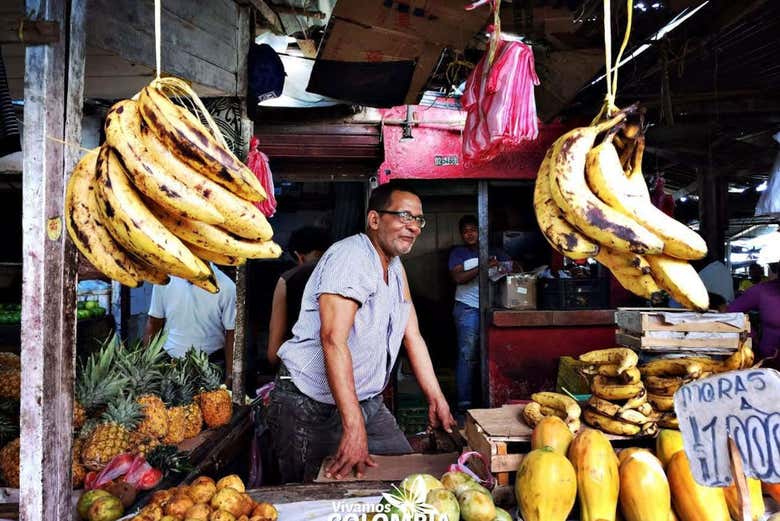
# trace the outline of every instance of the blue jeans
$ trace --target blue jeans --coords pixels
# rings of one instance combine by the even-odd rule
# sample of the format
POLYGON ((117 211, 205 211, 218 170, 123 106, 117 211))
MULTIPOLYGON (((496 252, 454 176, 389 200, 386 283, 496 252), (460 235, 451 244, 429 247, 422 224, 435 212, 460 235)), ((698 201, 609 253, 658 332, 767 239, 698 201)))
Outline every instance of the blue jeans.
POLYGON ((480 358, 479 347, 479 336, 480 324, 479 309, 471 307, 456 300, 454 307, 453 314, 456 328, 458 349, 456 367, 457 405, 458 412, 463 412, 475 405, 479 379, 480 358))

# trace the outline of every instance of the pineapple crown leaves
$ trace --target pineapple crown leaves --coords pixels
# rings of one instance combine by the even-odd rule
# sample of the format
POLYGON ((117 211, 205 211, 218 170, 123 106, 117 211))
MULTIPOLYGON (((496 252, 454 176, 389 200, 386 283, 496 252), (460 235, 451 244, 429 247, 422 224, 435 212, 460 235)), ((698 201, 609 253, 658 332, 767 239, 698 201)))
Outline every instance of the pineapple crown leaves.
POLYGON ((160 390, 160 397, 167 406, 176 406, 187 405, 192 403, 195 392, 195 384, 191 375, 185 363, 180 360, 175 360, 168 365, 164 373, 162 383, 160 390))
POLYGON ((117 363, 121 372, 128 380, 128 386, 137 394, 155 394, 159 391, 162 378, 162 370, 168 359, 168 355, 163 349, 166 338, 165 334, 157 334, 146 347, 142 341, 137 341, 129 346, 120 343, 117 349, 117 363))
POLYGON ((91 354, 79 368, 79 374, 75 388, 76 397, 88 413, 93 413, 99 408, 115 399, 127 385, 129 381, 116 370, 115 364, 117 348, 119 344, 119 339, 115 334, 106 339, 99 350, 91 354))
POLYGON ((191 463, 189 453, 180 451, 175 445, 159 445, 151 450, 146 457, 147 463, 163 472, 163 475, 188 473, 194 468, 191 463))
POLYGON ((120 395, 116 400, 108 404, 106 410, 101 417, 102 421, 108 423, 115 423, 129 430, 134 430, 143 418, 143 412, 141 407, 130 393, 120 395))
POLYGON ((196 384, 198 388, 206 391, 213 391, 219 388, 222 383, 222 373, 219 367, 209 361, 208 353, 198 350, 193 347, 188 350, 185 355, 185 363, 195 378, 196 384))

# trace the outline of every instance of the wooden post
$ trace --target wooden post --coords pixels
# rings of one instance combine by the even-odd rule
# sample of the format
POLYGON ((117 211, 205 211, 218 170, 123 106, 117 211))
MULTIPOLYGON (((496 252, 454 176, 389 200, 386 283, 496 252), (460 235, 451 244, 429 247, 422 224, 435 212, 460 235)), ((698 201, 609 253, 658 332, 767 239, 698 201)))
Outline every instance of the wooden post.
POLYGON ((66 179, 78 156, 78 149, 73 150, 60 142, 78 143, 80 139, 83 96, 86 0, 26 0, 25 14, 28 19, 58 22, 61 29, 56 43, 26 47, 25 78, 23 192, 23 269, 21 354, 22 358, 21 431, 20 519, 27 521, 71 519, 71 445, 73 384, 74 376, 76 255, 74 247, 67 238, 62 215, 66 179))
POLYGON ((487 353, 487 323, 488 311, 490 307, 489 296, 488 262, 489 252, 488 192, 488 181, 478 181, 478 228, 479 250, 479 310, 480 324, 479 329, 480 365, 482 406, 490 406, 489 399, 489 373, 487 353))
POLYGON ((728 448, 731 471, 737 491, 737 495, 740 507, 740 517, 742 518, 736 521, 750 521, 752 520, 750 499, 746 476, 745 477, 741 456, 739 450, 733 438, 729 435, 728 440, 728 448))
POLYGON ((709 156, 709 165, 706 172, 700 172, 698 176, 699 196, 700 231, 707 244, 709 253, 717 260, 724 260, 725 254, 725 232, 728 226, 727 200, 728 194, 727 179, 719 174, 712 162, 712 147, 708 144, 709 156))

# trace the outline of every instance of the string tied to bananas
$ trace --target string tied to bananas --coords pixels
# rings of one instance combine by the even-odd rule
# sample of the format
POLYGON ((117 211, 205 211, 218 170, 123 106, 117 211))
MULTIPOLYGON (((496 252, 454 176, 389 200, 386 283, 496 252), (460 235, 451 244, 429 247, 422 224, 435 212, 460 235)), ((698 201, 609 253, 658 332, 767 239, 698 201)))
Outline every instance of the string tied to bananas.
POLYGON ((603 119, 612 117, 620 109, 615 105, 618 81, 618 74, 623 54, 627 46, 631 34, 633 11, 633 0, 626 0, 627 14, 626 28, 620 48, 613 66, 612 57, 611 1, 609 0, 604 0, 603 6, 604 8, 603 16, 605 49, 605 70, 606 92, 604 102, 600 111, 593 121, 593 124, 603 119))

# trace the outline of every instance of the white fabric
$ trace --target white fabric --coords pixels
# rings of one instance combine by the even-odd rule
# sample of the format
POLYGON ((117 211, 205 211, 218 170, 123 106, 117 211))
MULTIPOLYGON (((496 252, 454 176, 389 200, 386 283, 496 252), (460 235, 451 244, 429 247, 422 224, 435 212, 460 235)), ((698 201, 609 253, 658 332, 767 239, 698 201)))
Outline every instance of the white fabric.
POLYGON ((167 333, 167 340, 164 348, 171 357, 181 357, 192 346, 211 354, 223 348, 226 330, 235 329, 236 303, 236 292, 235 283, 221 271, 212 265, 220 291, 215 295, 193 285, 184 279, 173 276, 167 285, 153 287, 149 316, 165 320, 164 328, 167 333))
POLYGON ((743 313, 704 313, 688 312, 686 313, 658 313, 662 316, 664 323, 676 325, 677 324, 694 322, 698 323, 717 322, 724 323, 739 328, 744 326, 745 321, 743 313))
POLYGON ((717 294, 721 296, 729 303, 734 300, 734 294, 733 283, 731 273, 727 267, 721 261, 713 261, 699 272, 700 277, 706 288, 709 292, 717 294))
MULTIPOLYGON (((755 216, 780 216, 780 152, 778 152, 767 182, 767 187, 760 197, 755 210, 755 216)), ((772 137, 780 144, 780 131, 772 137)))

